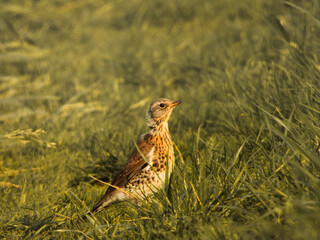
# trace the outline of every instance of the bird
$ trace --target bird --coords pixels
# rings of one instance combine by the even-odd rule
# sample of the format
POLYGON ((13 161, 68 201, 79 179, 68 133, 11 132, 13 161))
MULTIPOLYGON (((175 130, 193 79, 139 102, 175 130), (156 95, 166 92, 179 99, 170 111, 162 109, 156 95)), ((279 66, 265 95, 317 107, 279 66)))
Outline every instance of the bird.
POLYGON ((183 101, 173 101, 165 98, 161 98, 151 103, 150 107, 146 115, 147 124, 150 128, 148 132, 140 136, 140 140, 133 151, 130 158, 124 166, 115 176, 113 180, 99 202, 88 212, 94 215, 100 212, 105 208, 118 202, 129 201, 133 202, 138 199, 142 199, 152 195, 160 189, 164 188, 165 183, 166 173, 170 176, 174 166, 175 159, 173 146, 168 127, 168 121, 173 109, 183 101))

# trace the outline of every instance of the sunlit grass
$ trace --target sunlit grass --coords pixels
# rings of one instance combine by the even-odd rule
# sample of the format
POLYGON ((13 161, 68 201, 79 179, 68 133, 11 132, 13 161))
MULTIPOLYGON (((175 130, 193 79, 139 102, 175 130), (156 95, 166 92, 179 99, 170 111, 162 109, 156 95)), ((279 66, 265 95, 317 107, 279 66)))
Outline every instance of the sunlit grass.
POLYGON ((320 147, 320 76, 319 7, 315 1, 182 1, 93 1, 27 1, 10 1, 0 4, 0 153, 0 185, 1 197, 0 238, 9 239, 120 239, 124 238, 141 239, 319 239, 320 147), (87 221, 81 218, 99 199, 106 189, 104 182, 110 183, 116 172, 126 161, 140 135, 148 130, 145 121, 145 114, 151 102, 160 97, 183 100, 183 104, 173 112, 169 125, 171 136, 175 144, 176 165, 167 187, 150 198, 137 204, 125 203, 112 206, 87 221))

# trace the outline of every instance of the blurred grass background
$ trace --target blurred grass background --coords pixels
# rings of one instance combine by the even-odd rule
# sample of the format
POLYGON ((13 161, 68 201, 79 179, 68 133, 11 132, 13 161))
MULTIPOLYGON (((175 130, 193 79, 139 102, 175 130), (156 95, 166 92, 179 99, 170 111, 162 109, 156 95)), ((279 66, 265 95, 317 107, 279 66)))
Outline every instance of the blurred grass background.
POLYGON ((319 239, 320 158, 319 154, 320 124, 320 22, 319 2, 315 0, 289 1, 267 0, 255 1, 219 0, 127 1, 60 1, 13 0, 0 2, 0 193, 0 238, 9 239, 110 239, 136 238, 154 239, 319 239), (141 206, 120 204, 101 213, 94 222, 74 221, 99 199, 106 188, 89 176, 109 182, 118 170, 127 160, 140 134, 147 131, 144 117, 150 103, 160 97, 183 100, 183 104, 174 110, 169 124, 172 138, 176 145, 176 165, 169 188, 141 206))

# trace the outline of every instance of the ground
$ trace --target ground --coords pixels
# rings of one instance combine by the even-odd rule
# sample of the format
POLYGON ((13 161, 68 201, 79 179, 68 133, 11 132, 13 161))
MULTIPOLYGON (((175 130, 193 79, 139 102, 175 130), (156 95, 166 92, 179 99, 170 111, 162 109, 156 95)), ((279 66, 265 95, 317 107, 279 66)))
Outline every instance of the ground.
POLYGON ((317 1, 239 0, 216 1, 204 0, 143 1, 139 0, 97 1, 48 1, 15 0, 0 2, 0 206, 0 238, 9 239, 120 239, 319 239, 320 235, 320 155, 320 87, 320 9, 317 1), (161 97, 184 101, 174 111, 169 122, 171 136, 175 146, 176 166, 167 187, 154 197, 136 204, 125 203, 112 206, 99 214, 92 220, 79 218, 97 202, 107 187, 96 179, 109 183, 130 155, 140 135, 148 131, 144 116, 151 102, 161 97))

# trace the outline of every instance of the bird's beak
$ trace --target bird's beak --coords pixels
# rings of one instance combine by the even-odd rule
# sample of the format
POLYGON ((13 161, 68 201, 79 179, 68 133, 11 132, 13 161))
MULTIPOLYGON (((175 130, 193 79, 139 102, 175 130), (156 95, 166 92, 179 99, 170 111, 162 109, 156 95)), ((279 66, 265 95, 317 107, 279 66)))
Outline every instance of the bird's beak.
POLYGON ((180 100, 176 101, 174 101, 171 105, 172 108, 182 103, 182 101, 180 100))

